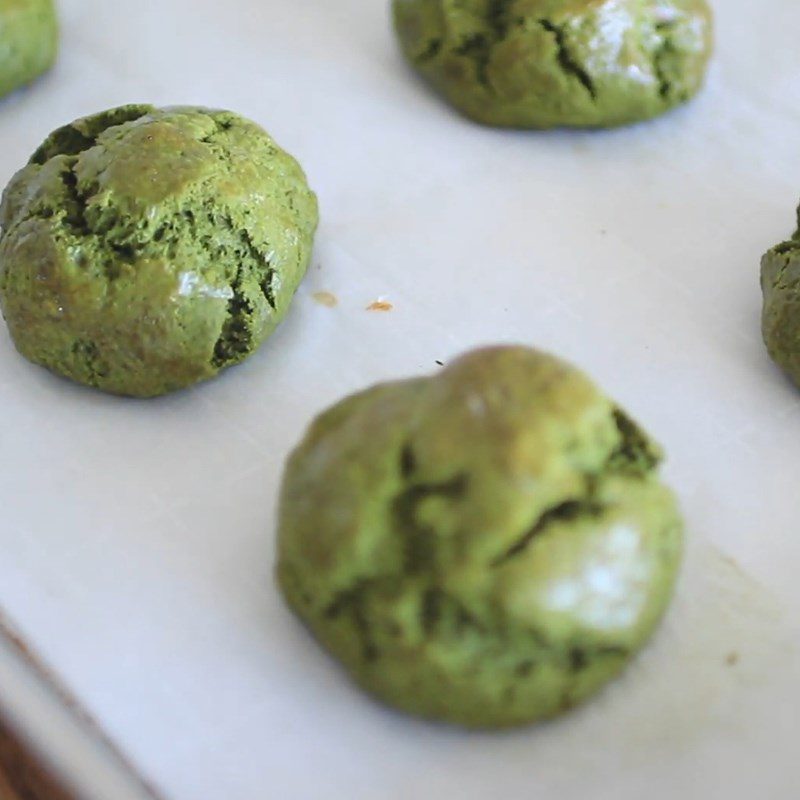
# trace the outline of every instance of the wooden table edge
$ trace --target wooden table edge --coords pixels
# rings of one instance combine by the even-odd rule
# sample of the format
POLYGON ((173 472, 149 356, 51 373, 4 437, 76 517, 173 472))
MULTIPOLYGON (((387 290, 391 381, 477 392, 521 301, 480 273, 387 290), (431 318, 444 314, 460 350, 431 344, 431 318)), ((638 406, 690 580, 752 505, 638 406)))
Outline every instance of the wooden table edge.
MULTIPOLYGON (((41 752, 40 745, 27 736, 3 711, 3 695, 4 687, 0 686, 0 800, 84 800, 83 796, 67 785, 48 762, 47 754, 41 752)), ((26 642, 7 614, 0 607, 0 637, 12 650, 59 704, 97 745, 105 750, 128 775, 132 783, 138 784, 143 796, 152 800, 163 800, 136 770, 126 757, 99 725, 57 678, 53 672, 26 642)))

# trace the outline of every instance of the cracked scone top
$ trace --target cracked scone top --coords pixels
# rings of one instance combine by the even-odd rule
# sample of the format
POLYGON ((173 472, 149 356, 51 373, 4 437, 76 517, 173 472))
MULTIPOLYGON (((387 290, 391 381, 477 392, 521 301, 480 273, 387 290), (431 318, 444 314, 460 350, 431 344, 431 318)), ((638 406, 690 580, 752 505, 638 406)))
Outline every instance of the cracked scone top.
POLYGON ((789 240, 779 243, 764 255, 761 262, 761 285, 763 296, 762 325, 762 335, 771 359, 800 387, 800 208, 797 209, 798 229, 789 240))
POLYGON ((280 499, 277 574, 285 598, 318 639, 368 692, 405 711, 472 727, 505 727, 555 715, 586 698, 618 673, 652 633, 671 596, 681 554, 682 526, 674 498, 657 477, 660 449, 579 371, 548 355, 520 346, 473 351, 434 377, 380 385, 344 400, 320 416, 288 461, 280 499))
POLYGON ((712 44, 712 19, 707 0, 393 0, 395 26, 408 61, 453 105, 470 118, 489 125, 530 128, 547 128, 556 126, 601 127, 621 125, 651 118, 691 98, 701 87, 712 44))
POLYGON ((58 47, 58 24, 54 0, 0 0, 0 97, 30 83, 49 69, 54 63, 58 47))
POLYGON ((78 382, 122 395, 155 396, 204 380, 253 353, 283 318, 309 261, 318 208, 299 165, 257 125, 233 113, 192 107, 158 108, 131 104, 79 120, 52 133, 5 189, 0 214, 0 306, 18 350, 30 360, 78 382))

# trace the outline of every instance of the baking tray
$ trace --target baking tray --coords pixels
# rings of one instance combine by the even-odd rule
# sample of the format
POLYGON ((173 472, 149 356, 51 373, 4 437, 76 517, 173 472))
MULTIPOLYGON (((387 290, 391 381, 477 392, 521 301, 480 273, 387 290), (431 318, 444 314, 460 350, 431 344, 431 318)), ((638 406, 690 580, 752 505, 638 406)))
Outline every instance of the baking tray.
POLYGON ((798 491, 800 428, 798 394, 766 358, 759 336, 758 260, 764 249, 789 234, 800 185, 799 5, 788 0, 717 3, 718 49, 707 88, 692 105, 651 123, 613 132, 503 132, 467 124, 438 102, 405 68, 391 39, 387 3, 370 0, 141 0, 136 3, 63 0, 63 56, 52 75, 0 104, 0 180, 6 181, 49 130, 76 116, 128 101, 230 107, 259 121, 302 162, 320 199, 322 218, 313 264, 286 323, 250 362, 195 390, 146 403, 109 397, 70 385, 24 362, 0 335, 0 608, 52 675, 44 684, 27 663, 0 648, 1 699, 30 739, 89 793, 111 800, 130 796, 105 784, 97 760, 130 776, 102 738, 78 726, 67 739, 84 741, 92 758, 65 753, 57 720, 68 710, 48 686, 56 681, 140 777, 168 800, 486 798, 753 798, 794 798, 800 712, 798 491), (275 497, 283 459, 316 411, 348 392, 383 379, 430 372, 473 344, 524 342, 557 352, 586 369, 665 444, 670 455, 665 475, 679 493, 688 524, 688 554, 676 602, 653 644, 623 677, 594 701, 561 720, 509 734, 470 734, 405 718, 371 702, 352 687, 282 606, 272 581, 275 497), (338 298, 334 308, 314 299, 323 290, 338 298), (366 311, 379 298, 393 310, 366 311))

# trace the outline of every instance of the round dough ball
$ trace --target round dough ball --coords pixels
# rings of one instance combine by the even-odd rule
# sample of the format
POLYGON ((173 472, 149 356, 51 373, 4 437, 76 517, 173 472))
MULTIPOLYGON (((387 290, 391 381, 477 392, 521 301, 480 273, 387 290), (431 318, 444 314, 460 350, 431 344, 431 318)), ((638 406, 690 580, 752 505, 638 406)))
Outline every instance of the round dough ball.
POLYGON ((520 346, 473 351, 434 377, 383 384, 344 400, 319 417, 288 461, 280 499, 277 575, 286 600, 319 640, 369 693, 407 712, 471 727, 505 727, 553 716, 583 700, 616 675, 649 638, 669 601, 681 557, 682 523, 673 497, 656 476, 661 450, 579 371, 548 355, 520 346))
POLYGON ((393 0, 395 26, 407 59, 449 102, 470 118, 489 125, 528 128, 617 126, 652 118, 691 98, 701 87, 712 46, 712 16, 706 0, 458 0, 393 0))
POLYGON ((58 45, 58 22, 53 0, 0 0, 0 97, 30 83, 49 69, 55 61, 58 45))
MULTIPOLYGON (((795 383, 800 387, 800 226, 791 239, 775 246, 764 255, 761 264, 761 284, 763 296, 762 334, 770 356, 795 383)), ((800 209, 798 209, 798 222, 800 225, 800 209)))
POLYGON ((316 200, 299 165, 257 125, 230 112, 191 107, 158 108, 131 104, 82 119, 53 132, 6 188, 0 208, 0 306, 18 350, 30 360, 71 379, 116 394, 146 397, 163 394, 211 377, 253 353, 283 318, 308 264, 318 218, 316 200))

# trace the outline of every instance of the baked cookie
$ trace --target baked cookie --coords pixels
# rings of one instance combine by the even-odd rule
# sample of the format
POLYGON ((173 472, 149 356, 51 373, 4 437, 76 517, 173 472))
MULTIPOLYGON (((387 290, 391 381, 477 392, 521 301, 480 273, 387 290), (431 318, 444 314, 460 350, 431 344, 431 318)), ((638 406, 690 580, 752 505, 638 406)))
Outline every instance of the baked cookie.
POLYGON ((791 238, 775 246, 764 255, 761 262, 761 284, 763 296, 762 334, 770 356, 795 383, 800 387, 800 209, 798 209, 798 229, 791 238))
POLYGON ((58 46, 58 22, 53 0, 0 0, 0 97, 5 95, 31 82, 51 68, 56 58, 58 46))
POLYGON ((470 118, 489 125, 528 128, 617 126, 652 118, 691 98, 701 87, 712 47, 712 16, 706 0, 393 0, 395 28, 408 61, 454 106, 470 118))
POLYGON ((407 712, 472 727, 505 727, 553 716, 584 700, 616 675, 650 637, 672 594, 682 550, 682 525, 676 501, 656 475, 662 452, 634 422, 579 371, 546 354, 519 346, 472 351, 435 376, 380 385, 340 402, 317 419, 287 463, 280 501, 277 576, 286 600, 322 644, 367 692, 407 712))
POLYGON ((299 165, 256 124, 230 112, 191 107, 159 108, 132 104, 82 119, 53 132, 6 188, 0 210, 0 306, 18 350, 30 360, 68 378, 112 393, 143 397, 163 394, 211 377, 253 353, 285 315, 309 261, 318 216, 316 200, 299 165))

